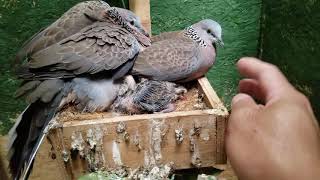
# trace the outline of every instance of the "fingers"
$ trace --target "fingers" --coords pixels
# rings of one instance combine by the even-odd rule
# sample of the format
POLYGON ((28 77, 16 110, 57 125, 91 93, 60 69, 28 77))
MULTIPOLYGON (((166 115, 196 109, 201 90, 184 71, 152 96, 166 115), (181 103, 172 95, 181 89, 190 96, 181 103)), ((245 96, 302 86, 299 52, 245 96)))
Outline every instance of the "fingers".
POLYGON ((243 58, 238 61, 237 66, 240 74, 252 80, 249 81, 245 80, 242 85, 243 91, 247 91, 253 95, 257 96, 266 103, 272 99, 280 96, 285 95, 286 91, 292 87, 287 80, 283 74, 279 71, 277 67, 273 65, 254 58, 243 58), (259 87, 259 89, 249 90, 248 86, 255 88, 259 87), (257 82, 251 81, 253 80, 257 82))
POLYGON ((264 100, 264 95, 263 95, 259 84, 257 80, 251 79, 241 79, 239 83, 238 90, 240 93, 244 93, 249 95, 254 98, 259 100, 262 101, 264 100))
POLYGON ((255 102, 251 96, 247 95, 248 94, 239 93, 232 99, 231 106, 232 111, 228 122, 227 133, 238 131, 248 121, 250 121, 255 118, 254 117, 255 112, 258 108, 258 106, 255 102))
POLYGON ((251 96, 250 96, 246 94, 240 93, 238 94, 234 97, 233 98, 231 103, 232 113, 235 111, 244 107, 248 107, 248 108, 252 107, 257 106, 257 105, 254 100, 253 100, 251 96))
POLYGON ((248 126, 255 118, 258 107, 258 106, 252 98, 252 97, 246 94, 241 93, 239 94, 238 94, 232 99, 231 106, 232 111, 229 120, 228 118, 228 122, 226 130, 226 138, 227 152, 232 151, 232 147, 230 150, 230 146, 234 140, 235 139, 237 139, 238 134, 244 131, 248 126))

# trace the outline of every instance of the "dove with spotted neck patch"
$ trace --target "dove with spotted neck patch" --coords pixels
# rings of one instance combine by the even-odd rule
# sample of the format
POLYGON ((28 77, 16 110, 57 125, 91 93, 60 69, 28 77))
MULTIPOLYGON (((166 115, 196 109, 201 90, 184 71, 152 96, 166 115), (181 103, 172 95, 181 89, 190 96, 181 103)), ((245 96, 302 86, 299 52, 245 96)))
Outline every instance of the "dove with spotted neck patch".
POLYGON ((152 45, 139 54, 133 68, 132 73, 134 75, 142 76, 150 79, 157 80, 180 82, 187 82, 198 78, 204 75, 211 68, 215 61, 216 57, 217 44, 219 45, 223 45, 222 38, 222 29, 218 22, 209 19, 205 19, 186 28, 185 30, 168 33, 161 34, 152 39, 152 45))

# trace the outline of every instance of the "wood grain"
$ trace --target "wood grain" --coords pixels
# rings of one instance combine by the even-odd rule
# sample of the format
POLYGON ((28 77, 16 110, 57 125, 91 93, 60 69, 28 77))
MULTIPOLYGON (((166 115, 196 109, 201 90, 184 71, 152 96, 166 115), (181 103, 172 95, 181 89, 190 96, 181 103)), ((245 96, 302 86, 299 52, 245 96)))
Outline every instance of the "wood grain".
MULTIPOLYGON (((51 145, 48 141, 49 140, 45 139, 40 148, 37 154, 35 162, 33 168, 33 170, 29 178, 31 180, 41 180, 45 178, 47 180, 64 180, 65 175, 63 175, 61 169, 59 169, 59 163, 55 163, 57 162, 51 157, 56 157, 56 156, 52 150, 52 146, 51 145)), ((10 175, 7 166, 8 168, 8 162, 6 158, 7 156, 7 150, 6 145, 8 141, 8 137, 6 136, 0 136, 0 157, 2 161, 0 162, 5 171, 5 174, 0 174, 4 176, 3 177, 0 178, 5 180, 5 176, 10 177, 10 175)))

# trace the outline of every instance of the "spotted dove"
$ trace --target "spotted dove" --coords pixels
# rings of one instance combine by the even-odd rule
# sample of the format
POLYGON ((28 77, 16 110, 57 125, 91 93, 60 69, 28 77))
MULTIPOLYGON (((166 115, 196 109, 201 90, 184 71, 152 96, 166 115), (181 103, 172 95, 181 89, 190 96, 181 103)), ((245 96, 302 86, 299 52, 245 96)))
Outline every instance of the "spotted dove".
POLYGON ((131 74, 141 76, 155 80, 159 80, 179 82, 187 82, 198 78, 204 75, 208 71, 215 61, 216 55, 216 44, 223 44, 221 36, 222 32, 221 26, 216 22, 210 19, 206 19, 186 28, 185 30, 179 32, 165 33, 152 39, 152 45, 139 54, 135 63, 131 74))
MULTIPOLYGON (((72 7, 53 23, 47 27, 43 29, 34 35, 27 41, 16 55, 15 64, 19 64, 26 58, 24 57, 30 56, 37 52, 50 46, 78 32, 85 27, 91 25, 96 22, 109 22, 112 20, 109 18, 108 11, 112 8, 106 2, 98 0, 93 1, 87 1, 81 2, 72 7)), ((134 15, 130 14, 130 16, 122 16, 128 19, 125 19, 134 25, 142 32, 146 35, 147 34, 141 25, 139 18, 132 18, 134 15)), ((120 8, 116 8, 119 12, 125 14, 131 13, 133 13, 125 9, 120 8)))
POLYGON ((142 27, 137 17, 132 13, 127 10, 120 10, 116 8, 109 8, 105 15, 110 21, 106 22, 97 21, 60 41, 49 46, 30 55, 28 62, 21 67, 18 73, 18 77, 22 79, 23 83, 17 92, 17 96, 25 96, 27 100, 30 104, 20 116, 9 133, 10 138, 9 147, 10 169, 14 179, 27 179, 31 171, 34 158, 39 147, 45 135, 50 127, 49 123, 64 104, 71 102, 80 103, 76 106, 82 110, 92 111, 95 110, 102 110, 109 106, 112 102, 112 98, 116 98, 114 91, 119 91, 123 80, 122 78, 131 68, 136 56, 143 46, 150 46, 150 41, 143 31, 136 27, 142 27), (102 99, 108 90, 108 99, 102 99))

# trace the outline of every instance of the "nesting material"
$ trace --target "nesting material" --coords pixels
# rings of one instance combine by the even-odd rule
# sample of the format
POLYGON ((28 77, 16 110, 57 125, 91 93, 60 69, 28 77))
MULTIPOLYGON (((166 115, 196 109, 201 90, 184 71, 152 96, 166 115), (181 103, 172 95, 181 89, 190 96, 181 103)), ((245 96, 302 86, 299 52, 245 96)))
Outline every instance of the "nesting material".
MULTIPOLYGON (((190 84, 185 85, 188 91, 187 92, 183 97, 183 98, 178 99, 174 104, 176 108, 174 112, 185 111, 200 110, 209 109, 205 102, 204 101, 204 94, 197 89, 196 84, 192 82, 191 86, 190 84)), ((99 119, 115 117, 120 116, 124 116, 127 114, 123 114, 112 112, 93 112, 95 113, 80 112, 78 111, 72 106, 65 108, 60 114, 59 112, 58 118, 59 122, 77 121, 95 119, 99 119)))
POLYGON ((197 88, 193 87, 187 90, 189 91, 185 94, 185 98, 176 101, 176 110, 174 111, 184 111, 199 110, 208 109, 208 108, 203 99, 204 98, 204 94, 199 92, 199 91, 197 88))

